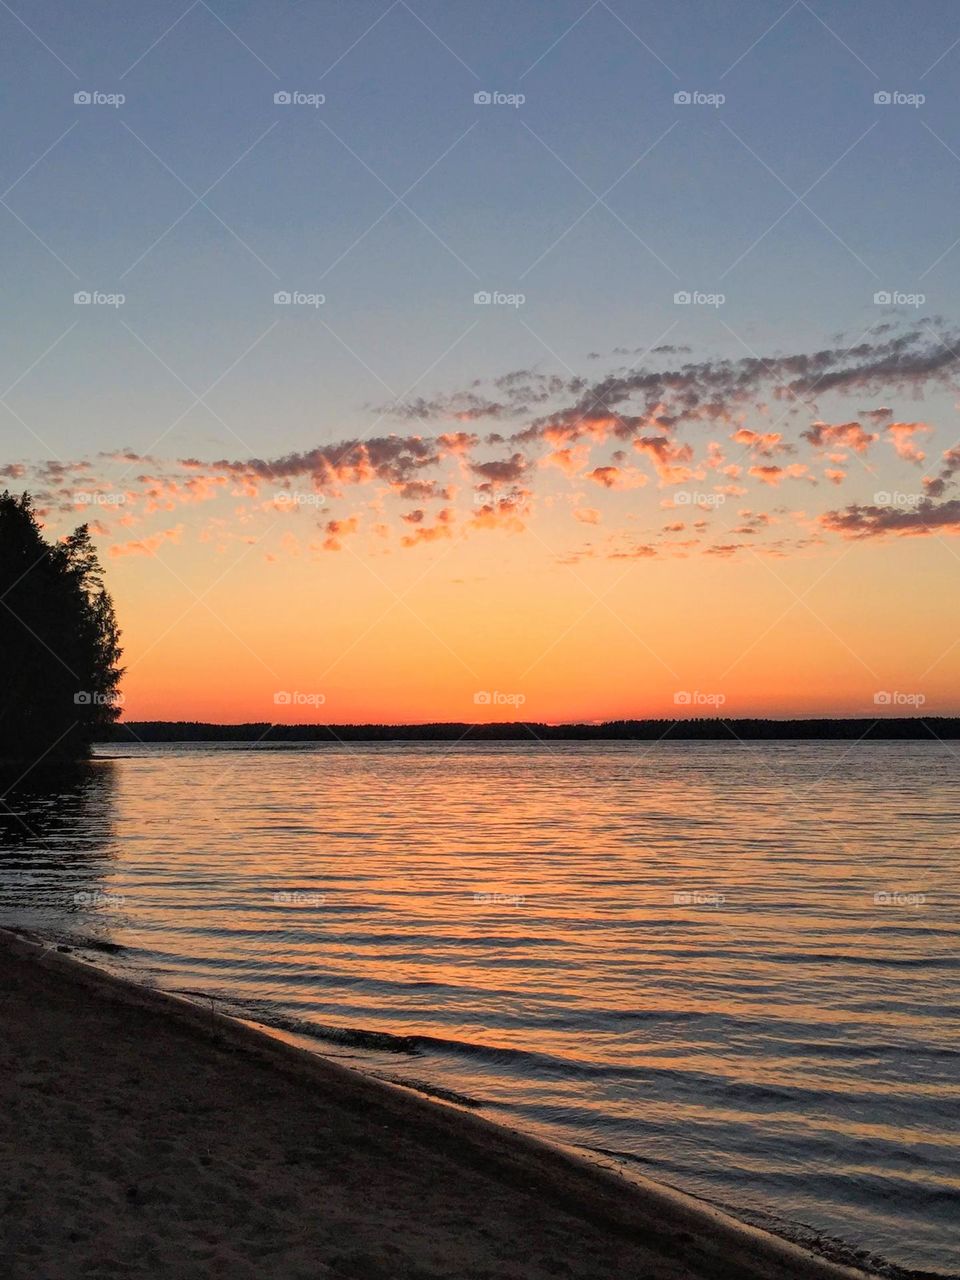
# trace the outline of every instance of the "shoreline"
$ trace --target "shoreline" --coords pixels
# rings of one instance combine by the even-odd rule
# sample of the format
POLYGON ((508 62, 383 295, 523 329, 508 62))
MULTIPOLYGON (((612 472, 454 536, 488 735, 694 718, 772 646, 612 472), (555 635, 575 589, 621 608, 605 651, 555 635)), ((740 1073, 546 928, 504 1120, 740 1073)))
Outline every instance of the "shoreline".
POLYGON ((960 717, 947 715, 888 715, 886 702, 877 705, 873 715, 802 717, 724 717, 720 715, 689 715, 684 701, 674 718, 633 718, 604 721, 554 722, 511 720, 383 724, 369 723, 212 723, 196 721, 118 721, 96 746, 164 744, 168 745, 227 744, 279 748, 299 744, 472 742, 597 742, 762 741, 940 741, 960 738, 960 717))
MULTIPOLYGON (((10 1277, 91 1275, 73 1261, 87 1229, 75 1223, 100 1219, 93 1243, 116 1238, 116 1260, 96 1275, 174 1275, 258 1274, 257 1259, 274 1275, 383 1277, 646 1275, 661 1280, 851 1280, 882 1274, 832 1262, 673 1189, 612 1167, 342 1065, 284 1039, 281 1032, 247 1023, 113 974, 23 934, 0 929, 4 1065, 5 1117, 28 1114, 41 1131, 25 1149, 38 1168, 54 1166, 69 1191, 64 1236, 39 1264, 26 1224, 50 1194, 49 1178, 42 1189, 19 1177, 19 1243, 33 1250, 20 1264, 4 1219, 0 1247, 10 1277), (161 1182, 164 1221, 198 1196, 198 1186, 229 1204, 241 1221, 267 1210, 261 1239, 243 1241, 208 1222, 186 1223, 169 1268, 155 1239, 148 1242, 146 1270, 124 1261, 130 1238, 142 1235, 145 1178, 161 1182), (149 1158, 151 1116, 144 1116, 143 1075, 150 1075, 149 1110, 164 1133, 160 1158, 149 1158), (180 1113, 196 1088, 186 1127, 162 1119, 180 1113), (55 1123, 60 1111, 77 1118, 78 1130, 55 1123), (193 1250, 198 1269, 182 1269, 193 1250), (202 1116, 225 1112, 212 1127, 202 1116), (77 1131, 97 1140, 77 1143, 77 1131)), ((24 1133, 14 1128, 0 1154, 3 1183, 17 1183, 24 1133)))

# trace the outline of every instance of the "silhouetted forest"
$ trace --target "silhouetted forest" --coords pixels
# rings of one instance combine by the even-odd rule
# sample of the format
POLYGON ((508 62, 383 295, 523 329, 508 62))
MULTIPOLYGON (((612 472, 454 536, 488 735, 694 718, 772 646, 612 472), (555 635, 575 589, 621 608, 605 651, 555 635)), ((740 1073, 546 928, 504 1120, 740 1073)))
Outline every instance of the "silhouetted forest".
POLYGON ((0 497, 0 650, 3 662, 3 681, 0 687, 0 763, 29 765, 85 757, 91 742, 106 735, 119 714, 117 686, 121 674, 119 635, 112 603, 103 583, 102 569, 85 524, 61 541, 49 544, 44 538, 28 494, 16 497, 5 491, 0 497))
POLYGON ((272 725, 265 722, 229 725, 194 722, 132 722, 114 725, 108 739, 113 742, 210 742, 277 743, 355 741, 493 741, 638 740, 645 741, 672 740, 857 739, 931 740, 960 738, 960 718, 952 717, 906 718, 807 719, 801 720, 743 719, 626 720, 592 724, 548 725, 529 721, 491 724, 439 723, 412 725, 272 725))

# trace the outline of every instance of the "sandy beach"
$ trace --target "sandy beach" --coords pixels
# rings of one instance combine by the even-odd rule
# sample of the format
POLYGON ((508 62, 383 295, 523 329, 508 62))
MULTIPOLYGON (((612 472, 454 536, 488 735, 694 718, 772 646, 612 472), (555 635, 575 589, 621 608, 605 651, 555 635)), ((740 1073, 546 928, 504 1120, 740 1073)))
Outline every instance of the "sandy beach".
POLYGON ((182 1000, 111 977, 48 945, 0 932, 0 1197, 0 1271, 11 1280, 71 1280, 82 1277, 277 1277, 281 1280, 352 1277, 362 1280, 457 1278, 530 1280, 629 1277, 633 1280, 834 1280, 867 1275, 820 1259, 654 1184, 635 1184, 568 1154, 461 1112, 370 1079, 182 1000))

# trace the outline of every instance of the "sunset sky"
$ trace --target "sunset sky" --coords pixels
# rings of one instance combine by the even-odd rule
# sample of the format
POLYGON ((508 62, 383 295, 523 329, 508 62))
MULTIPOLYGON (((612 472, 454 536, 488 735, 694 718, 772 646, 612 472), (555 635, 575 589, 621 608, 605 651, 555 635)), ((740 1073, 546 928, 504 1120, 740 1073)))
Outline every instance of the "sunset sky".
POLYGON ((245 4, 232 0, 84 7, 42 1, 0 8, 7 113, 0 218, 4 275, 0 473, 11 490, 30 489, 51 535, 90 520, 125 637, 125 717, 241 721, 588 720, 635 716, 960 714, 960 311, 960 126, 960 12, 954 3, 858 3, 459 3, 245 4))

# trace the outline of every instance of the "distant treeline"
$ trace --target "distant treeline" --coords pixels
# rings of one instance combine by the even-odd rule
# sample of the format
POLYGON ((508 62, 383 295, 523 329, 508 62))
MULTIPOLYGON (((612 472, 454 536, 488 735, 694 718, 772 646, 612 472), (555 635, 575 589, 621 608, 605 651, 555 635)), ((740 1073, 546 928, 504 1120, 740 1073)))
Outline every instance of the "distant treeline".
POLYGON ((831 739, 928 740, 960 738, 960 717, 931 717, 927 718, 884 718, 775 720, 751 719, 618 720, 597 724, 548 725, 531 721, 488 724, 438 723, 411 725, 284 725, 261 723, 226 725, 177 721, 128 722, 115 724, 103 742, 233 742, 256 743, 390 741, 488 741, 641 740, 713 740, 831 739))

